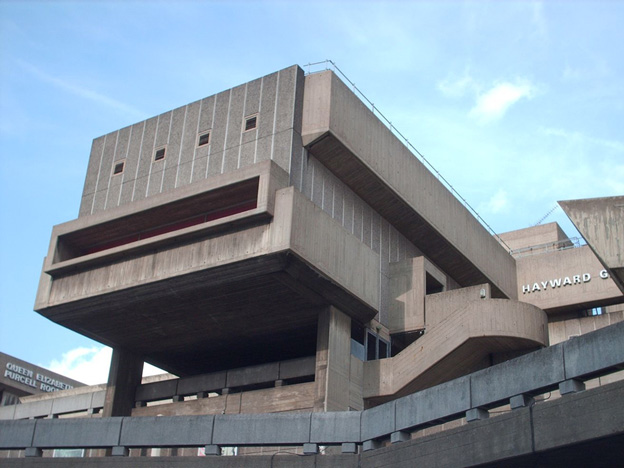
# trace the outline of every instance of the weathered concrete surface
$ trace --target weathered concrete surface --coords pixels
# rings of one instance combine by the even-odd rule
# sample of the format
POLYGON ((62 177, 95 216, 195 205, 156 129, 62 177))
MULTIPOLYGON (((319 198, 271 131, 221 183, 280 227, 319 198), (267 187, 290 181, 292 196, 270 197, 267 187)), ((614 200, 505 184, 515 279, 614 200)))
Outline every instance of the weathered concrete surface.
POLYGON ((77 447, 93 448, 98 447, 110 447, 118 445, 122 422, 122 417, 111 417, 113 418, 82 419, 78 418, 37 420, 32 445, 38 448, 77 447))
POLYGON ((338 412, 312 413, 310 439, 312 443, 324 444, 339 443, 339 444, 346 443, 360 442, 361 438, 360 429, 362 413, 358 411, 346 412, 338 412))
POLYGON ((315 398, 315 411, 348 411, 350 400, 350 370, 351 358, 350 349, 351 319, 335 307, 330 307, 319 314, 319 323, 318 327, 315 380, 316 393, 315 398))
POLYGON ((468 211, 409 150, 357 97, 332 71, 308 75, 305 79, 302 134, 303 143, 309 151, 400 231, 435 263, 463 286, 487 282, 493 285, 497 297, 517 298, 514 260, 468 211))
POLYGON ((215 419, 212 443, 218 445, 253 445, 274 444, 278 438, 282 444, 302 444, 310 441, 310 413, 279 413, 277 414, 233 415, 226 416, 216 415, 215 419))
POLYGON ((30 441, 32 442, 34 434, 36 420, 18 420, 16 421, 2 421, 2 429, 0 432, 0 449, 10 449, 8 448, 18 447, 26 441, 30 441))
MULTIPOLYGON (((152 466, 156 467, 199 466, 233 467, 246 466, 281 466, 304 467, 311 466, 408 467, 418 466, 437 467, 491 466, 559 466, 565 461, 586 460, 585 466, 618 466, 623 454, 624 426, 624 381, 571 395, 552 401, 547 401, 433 435, 414 439, 355 455, 322 455, 301 457, 284 455, 259 457, 251 456, 198 458, 190 457, 166 457, 158 458, 110 457, 72 460, 72 467, 103 467, 152 466), (605 453, 599 449, 609 449, 605 453)), ((281 439, 288 430, 296 430, 291 438, 305 438, 306 430, 295 414, 288 418, 274 414, 272 420, 286 423, 284 427, 271 427, 264 418, 256 418, 255 422, 246 417, 241 417, 239 422, 252 422, 248 431, 272 429, 278 432, 281 439)), ((3 459, 3 466, 12 467, 62 466, 57 459, 45 458, 31 459, 3 459)), ((256 433, 250 436, 260 442, 264 435, 256 433)))
POLYGON ((176 424, 176 417, 140 417, 124 418, 118 445, 128 447, 171 446, 201 446, 206 445, 206 441, 212 440, 212 435, 214 416, 186 417, 184 425, 176 424))
POLYGON ((594 252, 605 266, 612 271, 620 289, 624 294, 624 195, 623 196, 609 197, 577 200, 559 201, 560 205, 594 252))
POLYGON ((482 360, 492 352, 534 348, 547 345, 547 320, 544 312, 532 305, 511 300, 470 298, 475 296, 481 288, 473 287, 467 291, 457 290, 438 294, 437 309, 432 307, 431 319, 435 320, 436 312, 444 316, 441 321, 431 326, 424 335, 393 358, 364 362, 364 397, 376 401, 406 395, 415 391, 435 385, 483 367, 482 360), (445 311, 444 296, 449 298, 448 304, 452 313, 447 316, 445 311))
MULTIPOLYGON (((115 457, 99 458, 71 459, 71 468, 115 468, 119 467, 138 468, 203 468, 207 467, 226 468, 333 468, 337 467, 346 468, 360 468, 359 455, 333 455, 329 456, 321 455, 297 456, 288 453, 288 449, 283 453, 273 456, 250 456, 172 457, 115 457)), ((36 467, 67 468, 69 459, 40 458, 35 459, 18 459, 2 460, 7 468, 27 468, 36 467)))
POLYGON ((512 255, 522 256, 528 253, 541 253, 561 247, 572 245, 567 236, 556 222, 553 222, 498 234, 498 236, 512 251, 512 255))
POLYGON ((256 162, 272 160, 285 170, 289 171, 291 154, 301 152, 301 112, 304 78, 302 69, 295 65, 154 117, 95 139, 92 146, 80 209, 80 217, 126 205, 189 185, 194 182, 250 165, 256 162), (258 127, 250 131, 244 130, 244 118, 256 114, 258 127), (210 143, 204 146, 197 146, 197 136, 210 130, 210 143), (112 174, 114 163, 125 161, 124 173, 117 175, 112 174), (166 148, 165 159, 154 161, 154 150, 158 148, 166 148))
POLYGON ((598 305, 602 306, 624 301, 624 297, 613 278, 600 273, 605 268, 587 245, 582 247, 559 251, 547 252, 537 255, 524 256, 516 259, 518 282, 518 296, 520 301, 530 303, 544 310, 550 315, 562 311, 568 311, 572 308, 577 309, 588 309, 598 305))
POLYGON ((566 379, 564 364, 564 351, 563 344, 542 349, 517 358, 471 374, 472 406, 477 407, 497 402, 502 402, 516 395, 532 392, 537 392, 541 389, 552 387, 553 382, 559 382, 566 379))
POLYGON ((573 318, 549 323, 549 340, 551 345, 566 341, 571 338, 577 337, 618 323, 624 321, 624 304, 604 307, 602 315, 573 318))
POLYGON ((459 415, 478 405, 471 404, 471 376, 465 376, 402 398, 396 401, 396 430, 403 430, 441 419, 459 415))
POLYGON ((422 329, 431 323, 426 324, 426 301, 431 298, 427 294, 427 275, 430 275, 446 289, 446 275, 424 257, 420 256, 415 258, 408 258, 400 262, 390 263, 390 303, 388 313, 388 327, 391 333, 409 332, 422 329))
MULTIPOLYGON (((287 175, 271 161, 222 176, 230 183, 260 178, 260 191, 265 190, 263 206, 266 214, 271 205, 273 220, 248 220, 250 224, 232 230, 229 221, 222 226, 227 232, 217 235, 192 231, 182 235, 180 243, 158 247, 159 236, 111 249, 117 253, 98 252, 70 260, 74 269, 56 278, 52 264, 48 283, 42 282, 37 306, 42 314, 59 323, 107 344, 128 349, 153 364, 183 376, 260 363, 264 360, 288 359, 314 353, 316 324, 319 308, 332 303, 362 323, 376 316, 379 305, 379 255, 342 228, 340 224, 291 187, 275 191, 280 185, 268 181, 287 175), (240 323, 253 320, 255 327, 242 329, 240 323), (144 250, 153 240, 156 251, 144 250), (233 302, 238 313, 232 315, 233 302), (248 362, 251 355, 257 361, 248 362), (123 258, 114 257, 123 252, 123 258)), ((128 207, 121 207, 93 217, 84 217, 74 222, 76 229, 85 229, 94 218, 120 221, 128 207)), ((188 186, 160 197, 183 197, 195 193, 188 186)), ((54 238, 48 262, 54 257, 54 238)))
POLYGON ((112 355, 102 414, 103 417, 122 416, 130 416, 134 407, 136 390, 141 383, 144 362, 141 358, 125 350, 118 349, 114 348, 112 355))
POLYGON ((563 342, 565 359, 565 373, 566 379, 578 378, 589 375, 598 367, 606 367, 610 366, 621 367, 624 360, 624 347, 621 342, 624 331, 624 321, 603 329, 600 333, 593 332, 583 336, 583 340, 576 338, 563 342))

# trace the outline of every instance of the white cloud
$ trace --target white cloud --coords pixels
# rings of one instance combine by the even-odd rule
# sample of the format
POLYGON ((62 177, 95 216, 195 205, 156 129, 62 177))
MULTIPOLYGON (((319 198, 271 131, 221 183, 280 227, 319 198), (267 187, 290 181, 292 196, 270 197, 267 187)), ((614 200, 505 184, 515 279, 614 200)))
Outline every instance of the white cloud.
POLYGON ((499 213, 503 211, 508 207, 509 203, 507 192, 501 188, 484 204, 484 209, 491 213, 495 214, 499 213))
POLYGON ((469 73, 465 71, 464 75, 458 78, 448 78, 438 83, 437 88, 447 97, 457 98, 462 97, 466 94, 476 92, 478 89, 478 85, 469 73))
POLYGON ((132 118, 143 119, 147 117, 145 113, 131 106, 102 94, 85 88, 75 84, 50 75, 31 64, 20 60, 18 64, 23 68, 42 81, 46 82, 77 96, 87 99, 101 105, 103 105, 125 114, 132 118))
POLYGON ((478 97, 475 105, 468 115, 476 119, 481 123, 487 123, 502 118, 509 108, 523 98, 532 99, 536 93, 536 87, 526 80, 520 80, 516 83, 504 82, 497 84, 488 91, 478 97))
MULTIPOLYGON (((48 366, 43 366, 55 372, 86 384, 93 385, 104 383, 108 381, 108 375, 112 353, 112 349, 108 347, 90 347, 92 348, 79 347, 62 354, 61 360, 53 359, 48 366)), ((144 376, 164 373, 165 371, 146 363, 143 372, 144 376)))

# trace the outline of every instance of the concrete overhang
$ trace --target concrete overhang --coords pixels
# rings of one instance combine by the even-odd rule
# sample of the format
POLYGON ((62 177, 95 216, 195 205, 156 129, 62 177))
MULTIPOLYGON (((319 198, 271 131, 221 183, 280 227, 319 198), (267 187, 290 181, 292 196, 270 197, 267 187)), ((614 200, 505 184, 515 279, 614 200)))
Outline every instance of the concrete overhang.
POLYGON ((558 202, 605 268, 609 270, 620 290, 624 293, 624 196, 560 201, 558 202))
POLYGON ((302 138, 307 149, 360 197, 383 216, 430 259, 463 287, 487 282, 492 285, 494 297, 517 298, 515 261, 468 211, 364 104, 332 73, 328 71, 306 76, 304 96, 302 138))
POLYGON ((129 208, 112 209, 100 215, 81 218, 54 228, 49 254, 45 262, 35 307, 38 312, 53 321, 110 346, 127 349, 151 363, 180 376, 195 374, 315 353, 318 311, 332 303, 359 322, 368 322, 379 312, 379 256, 288 184, 288 175, 271 161, 207 180, 174 193, 154 197, 143 206, 138 203, 129 208), (85 243, 91 232, 107 238, 102 232, 109 230, 116 239, 120 231, 138 226, 151 232, 150 220, 159 219, 154 213, 178 213, 177 203, 184 208, 184 217, 216 208, 225 216, 187 227, 176 218, 175 230, 158 230, 155 235, 122 243, 96 244, 105 248, 92 252, 85 243), (253 185, 257 189, 256 206, 229 215, 227 200, 239 201, 238 187, 247 199, 253 185), (227 194, 229 198, 209 196, 214 191, 227 194))

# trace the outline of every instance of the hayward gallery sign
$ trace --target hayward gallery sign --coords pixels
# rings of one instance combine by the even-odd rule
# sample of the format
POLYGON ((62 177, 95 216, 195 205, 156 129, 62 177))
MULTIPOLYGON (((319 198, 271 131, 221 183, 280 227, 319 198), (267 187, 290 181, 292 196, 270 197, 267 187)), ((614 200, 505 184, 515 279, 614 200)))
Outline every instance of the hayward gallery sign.
MULTIPOLYGON (((530 283, 522 286, 522 290, 523 294, 533 293, 551 289, 561 288, 567 286, 572 286, 590 282, 592 278, 590 272, 576 275, 544 281, 536 282, 531 285, 530 283)), ((609 274, 606 269, 599 272, 599 277, 604 280, 609 278, 609 274)))

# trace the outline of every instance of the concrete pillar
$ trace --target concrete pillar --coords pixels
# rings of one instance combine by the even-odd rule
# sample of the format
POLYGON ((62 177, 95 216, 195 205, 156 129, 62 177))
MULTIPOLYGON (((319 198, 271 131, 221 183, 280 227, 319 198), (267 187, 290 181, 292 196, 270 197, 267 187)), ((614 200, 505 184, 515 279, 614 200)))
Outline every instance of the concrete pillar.
POLYGON ((143 367, 144 363, 143 360, 126 351, 118 349, 113 349, 111 363, 102 415, 103 417, 122 416, 130 416, 135 400, 135 395, 137 387, 141 382, 143 367))
POLYGON ((351 320, 347 315, 334 307, 330 306, 319 314, 317 337, 315 379, 316 389, 314 410, 322 412, 333 411, 349 411, 350 375, 350 354, 351 320))

